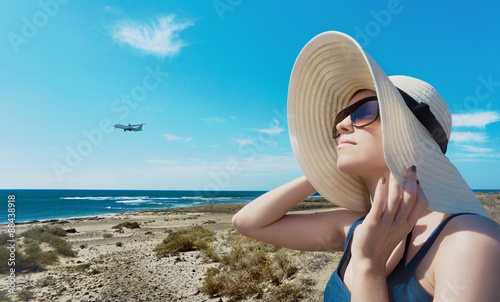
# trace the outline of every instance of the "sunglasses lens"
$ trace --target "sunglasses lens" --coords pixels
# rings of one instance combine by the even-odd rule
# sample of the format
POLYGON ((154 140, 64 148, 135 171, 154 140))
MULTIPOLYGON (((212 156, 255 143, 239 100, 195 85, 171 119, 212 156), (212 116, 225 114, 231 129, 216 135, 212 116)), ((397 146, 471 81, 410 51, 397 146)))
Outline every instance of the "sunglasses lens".
POLYGON ((376 100, 374 100, 365 103, 355 110, 351 115, 351 120, 354 126, 359 127, 361 127, 369 124, 374 121, 377 117, 378 113, 378 104, 376 100))
POLYGON ((378 115, 378 102, 376 97, 371 97, 360 101, 356 104, 350 106, 344 109, 336 116, 332 133, 333 138, 336 139, 341 135, 337 130, 337 125, 350 115, 351 120, 352 124, 356 127, 362 127, 367 125, 371 123, 377 119, 378 115))

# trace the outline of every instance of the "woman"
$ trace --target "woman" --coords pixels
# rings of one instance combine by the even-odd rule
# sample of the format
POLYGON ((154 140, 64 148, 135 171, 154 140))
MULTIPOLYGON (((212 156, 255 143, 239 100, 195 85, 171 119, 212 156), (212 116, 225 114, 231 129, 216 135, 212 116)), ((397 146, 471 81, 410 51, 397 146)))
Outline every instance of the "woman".
POLYGON ((315 37, 306 45, 297 58, 291 76, 288 100, 288 115, 291 144, 304 176, 267 193, 248 204, 233 217, 233 224, 243 235, 284 247, 307 251, 344 251, 343 258, 327 284, 324 297, 327 301, 497 301, 500 294, 500 226, 493 221, 445 154, 451 130, 451 115, 445 102, 432 86, 417 79, 401 76, 388 77, 351 36, 336 32, 326 32, 315 37), (316 191, 343 208, 312 214, 287 214, 289 210, 316 191))

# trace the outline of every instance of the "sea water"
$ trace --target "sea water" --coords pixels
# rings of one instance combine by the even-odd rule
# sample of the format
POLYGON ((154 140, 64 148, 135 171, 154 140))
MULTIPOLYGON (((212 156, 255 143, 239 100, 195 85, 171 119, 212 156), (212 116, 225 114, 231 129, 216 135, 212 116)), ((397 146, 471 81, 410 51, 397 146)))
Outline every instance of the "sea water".
POLYGON ((163 210, 190 207, 202 205, 229 204, 247 203, 266 192, 264 191, 220 191, 214 192, 143 190, 0 190, 0 224, 8 223, 8 195, 15 195, 15 222, 24 222, 63 218, 80 217, 149 210, 163 210))

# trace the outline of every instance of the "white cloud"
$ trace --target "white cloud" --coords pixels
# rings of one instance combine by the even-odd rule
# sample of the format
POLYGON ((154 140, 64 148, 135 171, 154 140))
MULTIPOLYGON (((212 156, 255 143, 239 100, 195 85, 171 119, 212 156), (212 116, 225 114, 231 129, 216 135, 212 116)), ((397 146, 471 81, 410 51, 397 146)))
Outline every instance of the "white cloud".
POLYGON ((459 142, 483 142, 487 140, 487 136, 485 134, 477 132, 452 132, 451 134, 450 141, 459 142))
POLYGON ((153 159, 148 159, 146 162, 149 164, 165 164, 174 165, 178 163, 177 161, 161 159, 159 158, 151 158, 153 159))
MULTIPOLYGON (((189 142, 193 141, 193 138, 191 137, 184 138, 171 134, 163 134, 163 136, 168 142, 175 141, 182 141, 186 143, 189 142)), ((196 145, 191 145, 191 147, 195 146, 196 148, 196 145)))
POLYGON ((480 112, 465 114, 452 114, 452 122, 453 126, 458 127, 462 126, 467 127, 476 127, 483 128, 487 125, 495 122, 500 121, 500 115, 498 112, 490 111, 480 112))
POLYGON ((167 141, 171 142, 170 141, 178 140, 182 140, 182 138, 174 135, 168 134, 163 134, 163 135, 167 140, 167 141))
POLYGON ((476 153, 471 152, 469 153, 458 153, 449 155, 450 160, 453 162, 498 162, 499 157, 500 159, 500 154, 496 153, 480 153, 482 152, 476 153))
POLYGON ((248 145, 253 143, 252 140, 248 139, 235 139, 236 142, 240 145, 248 145))
POLYGON ((281 174, 286 171, 300 171, 298 165, 294 156, 278 155, 266 155, 260 154, 252 158, 246 158, 234 159, 239 162, 242 170, 242 174, 248 173, 254 175, 267 174, 267 175, 275 173, 276 174, 281 174))
POLYGON ((209 176, 221 171, 226 171, 230 165, 236 172, 234 176, 255 175, 277 175, 293 171, 301 171, 294 157, 285 155, 267 155, 259 154, 254 157, 243 157, 229 156, 221 160, 210 161, 206 161, 199 159, 194 159, 186 158, 173 161, 156 158, 150 159, 147 162, 151 164, 156 164, 157 168, 160 168, 162 172, 166 174, 170 173, 190 175, 202 175, 209 176))
POLYGON ((124 16, 125 15, 121 9, 107 5, 103 9, 103 11, 114 15, 124 16))
POLYGON ((147 53, 163 57, 164 56, 177 54, 186 43, 178 38, 178 32, 195 24, 191 21, 180 22, 174 21, 175 15, 160 16, 157 21, 151 21, 150 24, 130 21, 123 21, 116 24, 110 30, 113 39, 120 43, 127 44, 135 48, 142 50, 147 53))
POLYGON ((278 120, 274 120, 274 123, 276 123, 269 128, 261 129, 249 129, 251 130, 272 135, 280 135, 281 131, 282 132, 286 130, 280 127, 279 126, 279 122, 278 120))
POLYGON ((465 149, 470 152, 477 153, 490 153, 494 151, 492 148, 487 148, 472 146, 467 146, 463 145, 465 146, 459 146, 465 149))
POLYGON ((495 162, 500 156, 500 154, 494 153, 494 148, 489 148, 466 145, 459 145, 458 147, 462 149, 462 151, 458 153, 454 153, 449 155, 450 159, 455 162, 473 162, 471 161, 478 162, 495 162))
POLYGON ((209 117, 205 118, 201 118, 202 121, 208 122, 212 123, 210 122, 222 123, 220 124, 226 123, 226 119, 225 118, 213 117, 209 117))

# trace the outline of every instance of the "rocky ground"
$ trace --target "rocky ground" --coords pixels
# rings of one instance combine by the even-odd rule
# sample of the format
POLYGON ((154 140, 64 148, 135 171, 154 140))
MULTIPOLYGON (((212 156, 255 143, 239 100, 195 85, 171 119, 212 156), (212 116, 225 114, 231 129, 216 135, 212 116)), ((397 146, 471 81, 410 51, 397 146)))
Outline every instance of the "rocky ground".
MULTIPOLYGON (((47 225, 61 226, 64 230, 75 229, 77 233, 68 233, 66 238, 78 252, 78 256, 74 258, 61 258, 58 264, 50 266, 42 272, 17 275, 17 290, 24 293, 16 297, 29 297, 35 301, 227 301, 227 298, 211 298, 199 291, 207 268, 218 264, 210 261, 199 251, 185 252, 178 256, 158 258, 153 250, 171 231, 198 224, 215 232, 217 240, 222 241, 225 234, 232 229, 231 217, 242 205, 221 205, 207 208, 154 212, 131 213, 97 217, 81 218, 17 225, 18 235, 29 227, 47 225), (140 229, 124 229, 124 233, 118 233, 112 227, 124 221, 139 222, 140 229)), ((314 280, 315 288, 311 291, 316 294, 310 301, 321 301, 322 291, 339 258, 338 253, 303 253, 294 251, 295 262, 304 264, 297 277, 306 277, 314 280)), ((8 288, 4 277, 0 282, 0 290, 8 288)), ((321 207, 322 203, 316 203, 316 207, 321 207)))
MULTIPOLYGON (((62 257, 58 263, 41 272, 16 275, 18 295, 11 298, 15 301, 27 300, 38 301, 228 301, 228 298, 210 298, 199 290, 208 267, 219 265, 209 260, 200 251, 186 252, 178 256, 158 258, 153 250, 170 232, 193 225, 201 225, 215 232, 219 244, 232 228, 231 217, 243 205, 217 205, 167 211, 128 213, 114 215, 49 221, 16 225, 18 234, 31 227, 46 225, 55 225, 67 230, 75 229, 77 233, 68 233, 67 239, 79 253, 75 258, 62 257), (124 229, 123 233, 116 232, 113 226, 126 221, 139 223, 140 229, 124 229)), ((299 269, 296 278, 307 278, 312 281, 307 301, 322 301, 322 292, 341 255, 341 253, 305 252, 289 251, 299 269)), ((493 219, 500 223, 500 194, 489 194, 477 193, 478 197, 492 215, 493 219)), ((312 211, 331 207, 330 203, 319 201, 300 204, 296 210, 312 211)), ((2 277, 0 281, 0 290, 7 290, 7 279, 2 277)))

